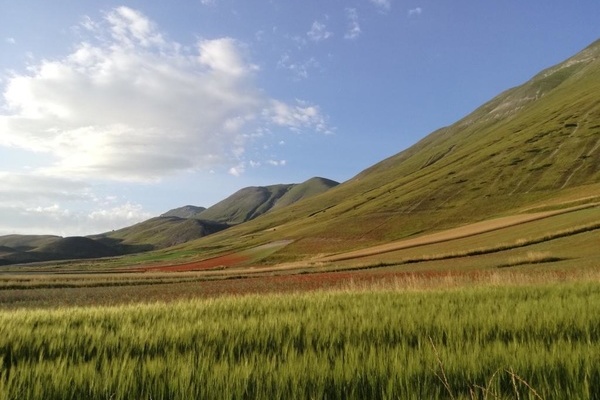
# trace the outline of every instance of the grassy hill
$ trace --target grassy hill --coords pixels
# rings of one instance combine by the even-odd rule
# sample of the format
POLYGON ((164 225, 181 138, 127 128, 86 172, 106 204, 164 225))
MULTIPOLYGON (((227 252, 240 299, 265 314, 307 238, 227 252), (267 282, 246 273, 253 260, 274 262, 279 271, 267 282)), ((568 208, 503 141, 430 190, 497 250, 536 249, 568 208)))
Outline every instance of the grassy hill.
POLYGON ((281 184, 275 185, 244 188, 211 207, 195 215, 194 218, 214 221, 232 224, 239 224, 253 219, 270 211, 287 206, 299 201, 327 191, 339 183, 328 179, 318 177, 314 177, 300 184, 281 184))
POLYGON ((198 214, 206 209, 205 207, 201 207, 190 205, 185 206, 170 210, 167 212, 161 215, 161 217, 169 217, 190 218, 194 218, 198 214))
POLYGON ((217 242, 222 249, 233 249, 281 239, 293 239, 294 243, 286 247, 280 257, 292 260, 324 253, 344 251, 364 247, 521 211, 528 207, 544 208, 563 202, 585 198, 582 202, 598 200, 600 193, 600 40, 565 62, 541 72, 523 85, 506 91, 454 124, 436 131, 408 149, 369 168, 350 180, 322 194, 269 213, 255 220, 186 246, 200 250, 212 249, 217 242))
POLYGON ((209 235, 230 227, 226 224, 217 222, 175 217, 171 216, 169 217, 158 217, 115 231, 93 236, 93 238, 113 247, 118 249, 121 254, 160 249, 172 246, 209 235))
POLYGON ((337 185, 335 181, 316 177, 299 184, 283 184, 264 187, 251 187, 243 189, 208 209, 190 205, 171 210, 161 216, 118 230, 90 236, 88 238, 33 235, 9 235, 0 237, 0 265, 80 258, 93 258, 129 254, 167 248, 210 235, 228 228, 233 224, 245 222, 270 211, 322 193, 337 185))
POLYGON ((0 236, 0 246, 13 249, 11 250, 24 251, 31 250, 36 248, 53 242, 61 238, 59 236, 47 235, 20 235, 14 234, 10 235, 0 236))

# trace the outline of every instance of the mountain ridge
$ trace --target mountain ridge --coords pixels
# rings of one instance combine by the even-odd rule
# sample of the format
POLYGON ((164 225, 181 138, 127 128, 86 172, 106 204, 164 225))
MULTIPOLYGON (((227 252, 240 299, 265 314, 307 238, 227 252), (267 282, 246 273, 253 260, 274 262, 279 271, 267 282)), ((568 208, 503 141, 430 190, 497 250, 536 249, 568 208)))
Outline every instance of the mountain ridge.
POLYGON ((252 237, 254 241, 244 242, 248 246, 282 238, 295 240, 280 253, 281 259, 301 259, 318 253, 348 250, 413 236, 427 231, 444 229, 497 216, 570 193, 579 191, 585 196, 594 195, 600 176, 600 41, 596 41, 574 56, 535 75, 529 81, 501 93, 453 124, 435 131, 408 148, 364 170, 352 178, 322 195, 271 213, 219 235, 190 244, 199 250, 215 242, 230 243, 232 250, 242 238, 252 237))
POLYGON ((0 236, 0 265, 57 260, 95 258, 130 254, 166 248, 182 244, 229 228, 233 225, 243 223, 267 212, 277 205, 282 207, 321 193, 339 183, 325 178, 316 177, 298 184, 280 184, 263 187, 250 187, 242 189, 208 209, 203 207, 188 205, 168 211, 160 216, 118 230, 81 237, 74 236, 66 237, 47 235, 12 235, 0 236), (211 220, 211 213, 218 220, 211 220), (228 214, 233 208, 237 212, 228 214), (208 214, 203 213, 210 210, 208 214))

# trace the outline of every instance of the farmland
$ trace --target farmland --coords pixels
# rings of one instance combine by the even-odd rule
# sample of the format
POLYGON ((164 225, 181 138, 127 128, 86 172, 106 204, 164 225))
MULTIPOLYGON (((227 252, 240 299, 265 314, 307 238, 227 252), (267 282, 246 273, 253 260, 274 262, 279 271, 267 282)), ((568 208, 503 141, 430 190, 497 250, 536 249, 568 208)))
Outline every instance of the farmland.
POLYGON ((408 291, 390 282, 384 285, 349 285, 345 289, 289 294, 253 295, 107 307, 63 308, 49 310, 27 309, 0 312, 0 347, 1 351, 0 398, 105 398, 405 398, 495 398, 519 394, 520 398, 596 398, 600 390, 600 285, 594 276, 559 285, 503 282, 458 289, 414 286, 408 291))

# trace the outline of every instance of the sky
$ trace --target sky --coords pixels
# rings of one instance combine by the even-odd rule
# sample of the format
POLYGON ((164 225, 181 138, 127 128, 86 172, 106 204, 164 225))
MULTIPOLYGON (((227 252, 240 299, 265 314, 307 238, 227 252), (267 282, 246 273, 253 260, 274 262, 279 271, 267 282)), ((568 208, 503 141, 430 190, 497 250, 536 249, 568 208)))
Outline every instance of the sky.
POLYGON ((0 0, 0 235, 25 234, 88 235, 125 227, 184 205, 211 206, 243 187, 302 182, 316 175, 343 182, 368 167, 403 150, 435 130, 455 122, 506 89, 523 83, 541 70, 570 57, 600 37, 600 0, 530 0, 526 1, 424 0, 208 0, 152 1, 0 0))

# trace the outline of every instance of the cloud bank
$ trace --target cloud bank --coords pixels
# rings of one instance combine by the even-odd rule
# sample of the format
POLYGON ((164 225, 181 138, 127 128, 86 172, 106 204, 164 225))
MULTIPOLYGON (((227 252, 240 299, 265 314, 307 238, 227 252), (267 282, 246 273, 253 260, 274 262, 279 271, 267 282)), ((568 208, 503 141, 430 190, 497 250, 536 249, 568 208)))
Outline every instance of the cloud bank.
MULTIPOLYGON (((79 38, 65 56, 52 59, 32 59, 26 69, 16 72, 4 72, 0 90, 0 145, 6 153, 13 151, 23 156, 22 164, 0 172, 0 235, 16 233, 73 235, 97 233, 130 225, 153 216, 140 205, 121 196, 101 196, 98 191, 113 185, 155 183, 167 176, 185 172, 218 170, 238 176, 244 173, 246 166, 283 166, 285 162, 272 163, 272 154, 263 157, 253 152, 251 161, 245 159, 246 147, 266 133, 274 130, 328 132, 326 118, 317 105, 295 100, 289 103, 270 97, 257 83, 260 70, 248 57, 250 50, 245 44, 231 37, 201 38, 189 45, 183 45, 170 39, 155 23, 139 11, 126 7, 118 7, 103 14, 100 19, 84 18, 75 30, 79 38)), ((329 34, 322 26, 316 24, 311 31, 314 39, 325 39, 329 34)), ((215 1, 203 0, 202 4, 213 5, 215 1)))
POLYGON ((370 0, 370 2, 376 6, 382 11, 389 11, 391 8, 391 0, 370 0))
MULTIPOLYGON (((3 93, 4 102, 0 117, 0 145, 48 154, 54 159, 52 164, 41 169, 44 174, 82 179, 102 179, 128 181, 151 181, 179 171, 211 168, 216 165, 237 165, 247 140, 253 133, 274 126, 321 131, 325 120, 317 106, 289 104, 268 97, 254 82, 259 67, 248 61, 244 44, 232 38, 200 39, 193 46, 187 47, 168 39, 151 20, 138 11, 125 7, 120 7, 106 13, 99 22, 86 17, 80 25, 85 38, 66 57, 56 60, 42 60, 30 66, 25 73, 12 74, 7 80, 3 93)), ((327 33, 316 26, 314 38, 324 38, 327 33)))

